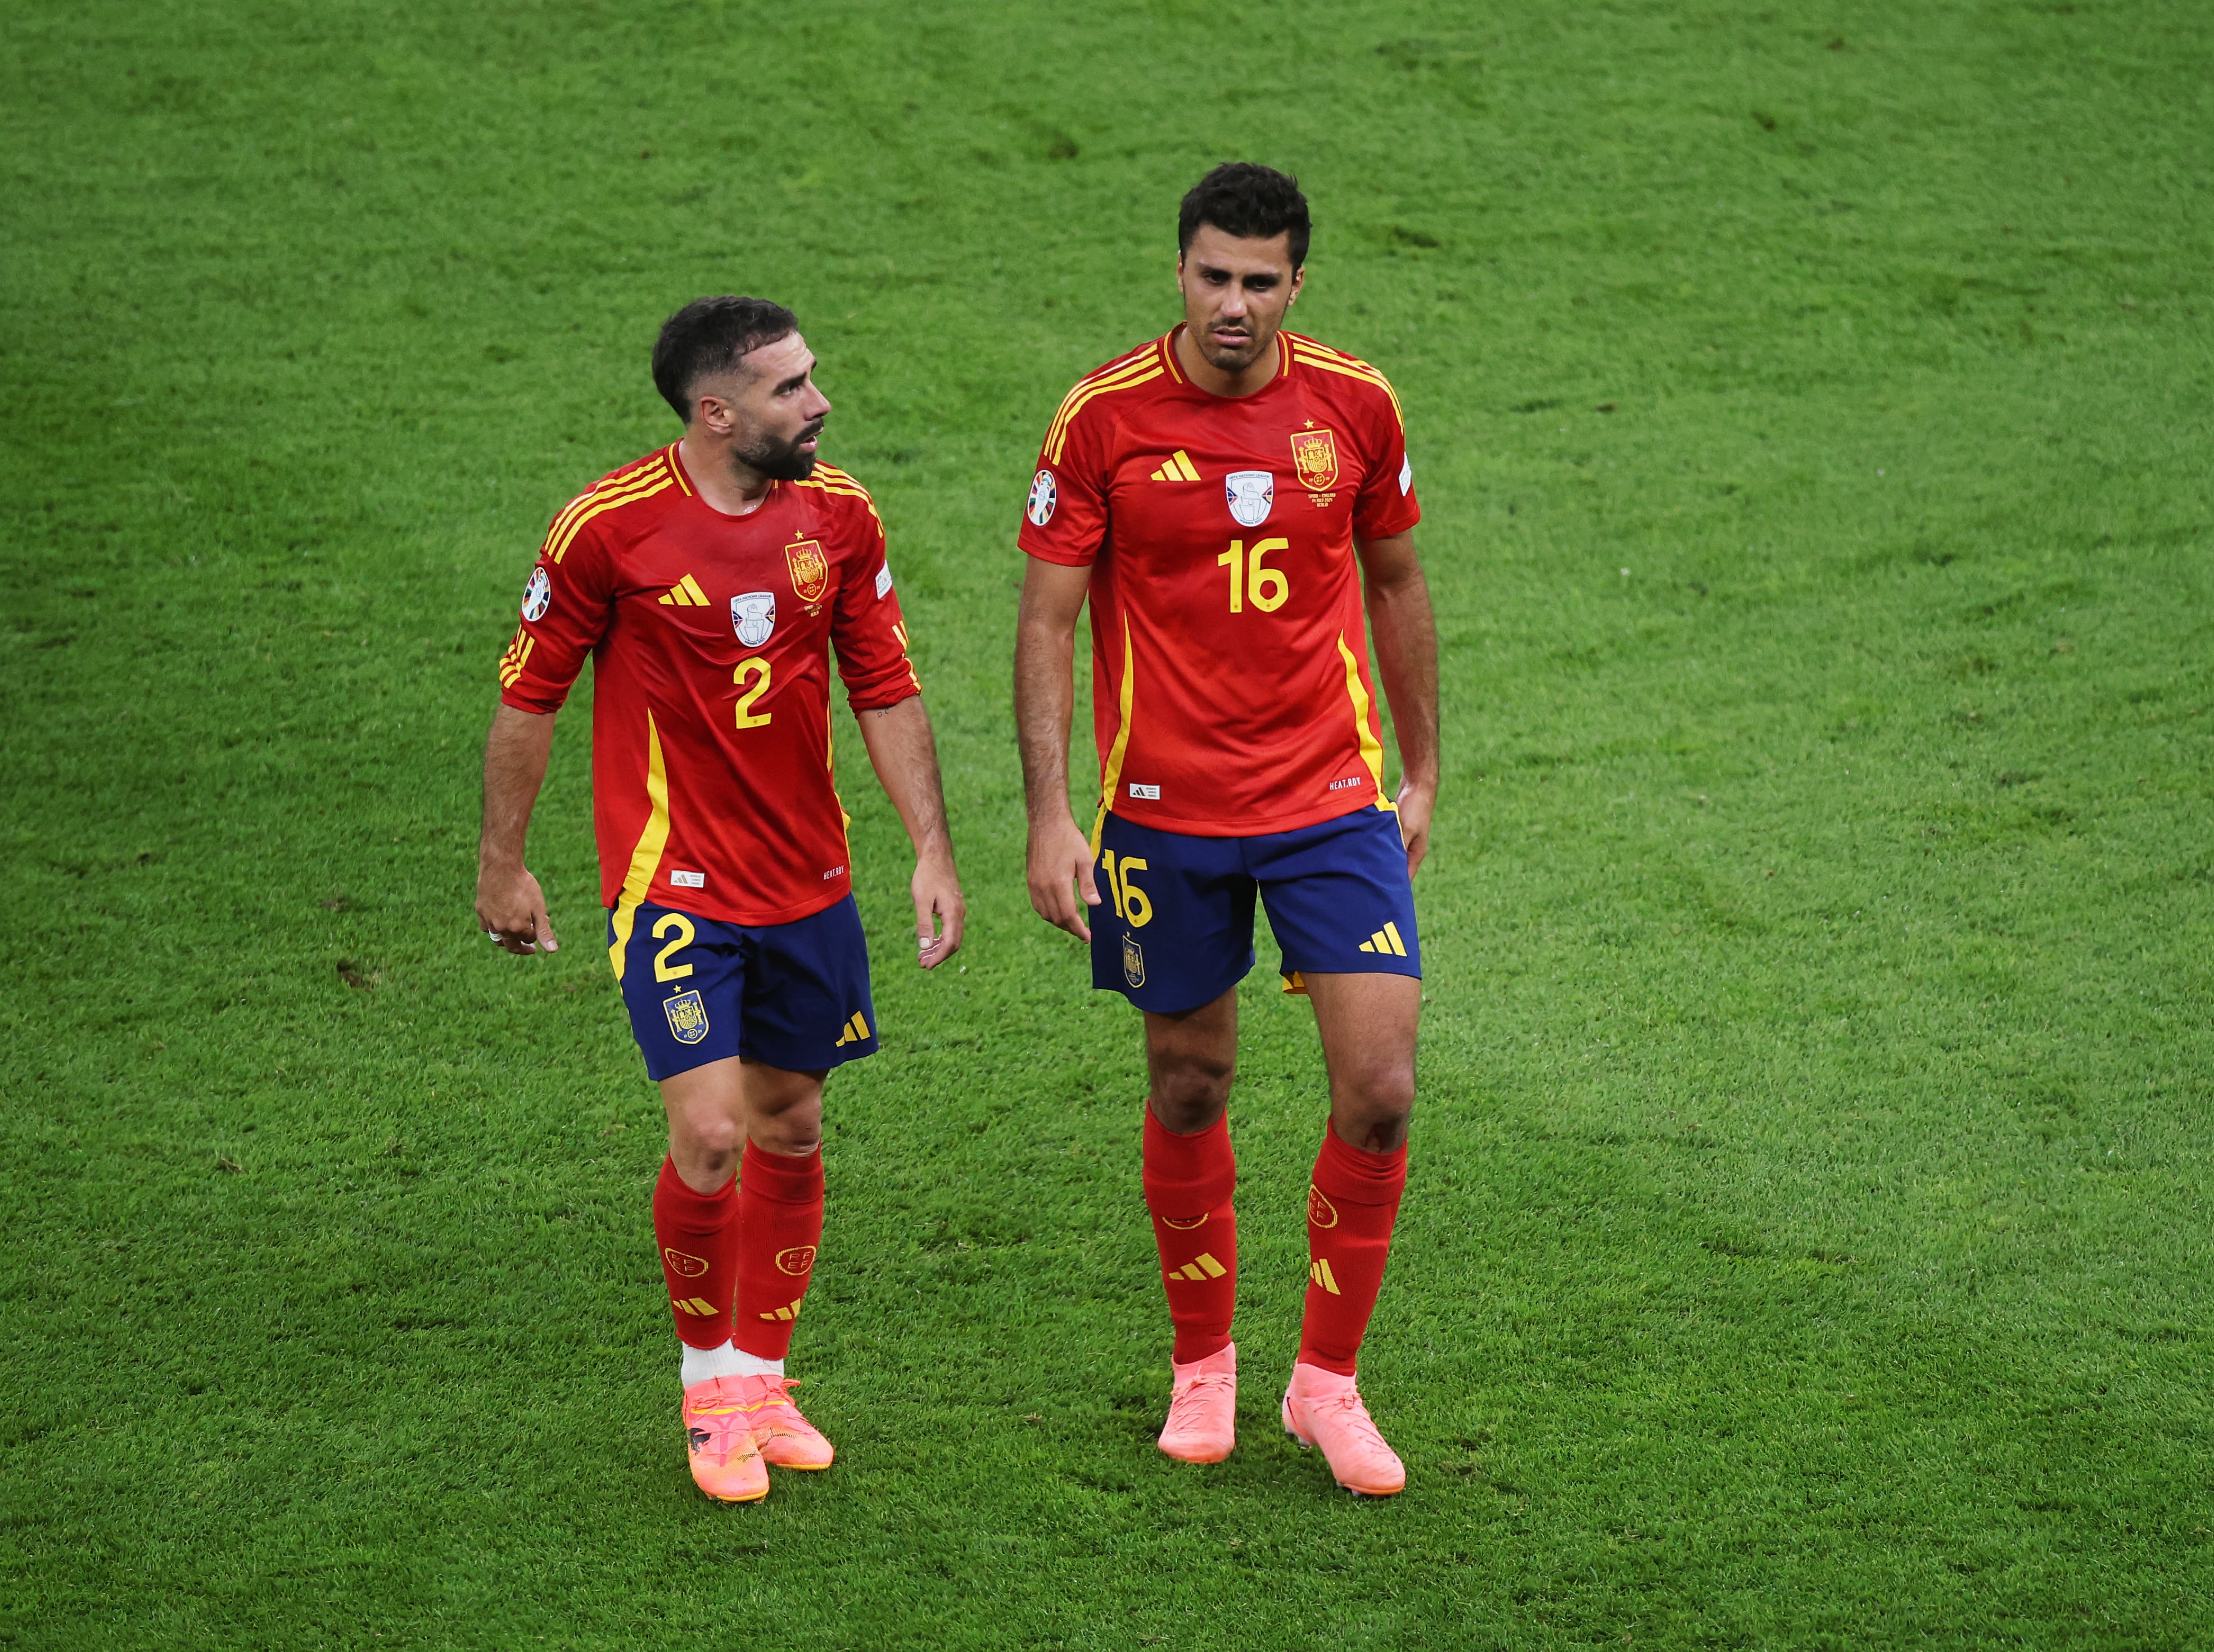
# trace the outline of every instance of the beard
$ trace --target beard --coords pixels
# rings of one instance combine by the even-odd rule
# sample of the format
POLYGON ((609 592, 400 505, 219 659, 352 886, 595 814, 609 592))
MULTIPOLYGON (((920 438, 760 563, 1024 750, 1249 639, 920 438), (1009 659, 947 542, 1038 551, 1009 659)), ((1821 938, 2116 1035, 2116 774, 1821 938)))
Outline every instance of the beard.
POLYGON ((801 452, 799 444, 819 435, 823 426, 819 420, 790 440, 763 435, 749 446, 733 449, 733 459, 756 473, 774 480, 794 482, 809 479, 816 463, 815 454, 801 452))
POLYGON ((1234 374, 1243 371, 1259 360, 1275 336, 1273 331, 1264 337, 1257 327, 1241 345, 1229 349, 1220 348, 1208 332, 1194 330, 1193 340, 1203 359, 1217 370, 1234 374))

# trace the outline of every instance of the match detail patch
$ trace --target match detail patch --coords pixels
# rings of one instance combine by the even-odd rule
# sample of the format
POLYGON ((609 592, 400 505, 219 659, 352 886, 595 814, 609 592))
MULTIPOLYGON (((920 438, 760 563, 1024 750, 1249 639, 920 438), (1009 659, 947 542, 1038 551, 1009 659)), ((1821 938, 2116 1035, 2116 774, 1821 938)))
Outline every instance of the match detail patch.
POLYGON ((703 888, 706 881, 706 874, 700 870, 672 870, 670 875, 670 882, 673 887, 703 888))
POLYGON ((1273 473, 1263 471, 1241 471, 1229 473, 1226 478, 1225 487, 1228 509, 1234 520, 1245 527, 1257 527, 1268 519, 1274 500, 1273 473))
POLYGON ((1146 801, 1159 801, 1161 796, 1161 787, 1157 784, 1148 785, 1133 782, 1128 784, 1128 792, 1130 798, 1146 801))
POLYGON ((755 591, 731 598, 731 613, 736 636, 743 646, 757 649, 768 640, 773 632, 776 620, 775 594, 768 591, 755 591))

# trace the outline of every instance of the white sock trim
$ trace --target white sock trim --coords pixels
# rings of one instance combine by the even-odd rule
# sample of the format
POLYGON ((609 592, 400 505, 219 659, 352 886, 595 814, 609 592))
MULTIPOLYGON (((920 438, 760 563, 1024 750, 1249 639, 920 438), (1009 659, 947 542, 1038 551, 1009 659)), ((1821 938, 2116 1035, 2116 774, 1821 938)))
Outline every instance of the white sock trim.
POLYGON ((682 1384, 687 1387, 712 1379, 749 1375, 783 1376, 784 1361, 762 1359, 737 1350, 733 1343, 727 1342, 713 1349, 701 1349, 682 1344, 682 1384))

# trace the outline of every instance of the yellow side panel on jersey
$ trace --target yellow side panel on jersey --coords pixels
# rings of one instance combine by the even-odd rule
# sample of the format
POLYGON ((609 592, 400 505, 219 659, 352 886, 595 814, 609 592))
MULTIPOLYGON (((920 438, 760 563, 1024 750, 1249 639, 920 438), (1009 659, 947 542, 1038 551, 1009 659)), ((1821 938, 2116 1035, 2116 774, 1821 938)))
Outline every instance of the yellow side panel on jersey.
POLYGON ((1109 753, 1103 776, 1101 802, 1091 839, 1091 852, 1095 862, 1099 856, 1105 816, 1120 781, 1130 731, 1134 702, 1134 655, 1128 617, 1123 620, 1123 666, 1118 696, 1118 729, 1109 753))
POLYGON ((649 710, 647 790, 650 809, 648 820, 633 850, 612 922, 611 966, 618 983, 624 978, 626 948, 633 931, 638 906, 644 901, 662 857, 670 832, 669 793, 664 760, 653 717, 649 710))
POLYGON ((1375 807, 1380 811, 1396 811, 1396 803, 1385 794, 1382 747, 1371 726, 1372 702, 1361 677, 1358 660, 1340 633, 1337 644, 1345 669, 1347 691, 1354 710, 1361 756, 1375 789, 1375 807))

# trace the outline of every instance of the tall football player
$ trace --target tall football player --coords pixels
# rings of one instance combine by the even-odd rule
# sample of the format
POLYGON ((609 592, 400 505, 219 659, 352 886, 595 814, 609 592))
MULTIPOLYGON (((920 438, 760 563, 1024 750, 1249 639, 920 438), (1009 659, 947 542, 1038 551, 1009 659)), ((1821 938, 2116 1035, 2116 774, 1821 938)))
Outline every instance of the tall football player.
POLYGON ((1251 970, 1257 893, 1282 949, 1285 990, 1309 996, 1324 1045, 1330 1107, 1306 1205, 1311 1252, 1301 1342, 1281 1410, 1285 1427, 1356 1494, 1390 1495, 1404 1486, 1404 1467, 1375 1428, 1355 1384, 1355 1361, 1380 1285, 1404 1181, 1422 984, 1410 878, 1425 855, 1438 777, 1436 643, 1431 608, 1410 533, 1419 518, 1397 397, 1375 369, 1281 326, 1302 284, 1311 218, 1294 180, 1260 165, 1224 164, 1185 196, 1178 221, 1183 323, 1078 382, 1048 430, 1019 541, 1029 558, 1018 627, 1016 688, 1029 810, 1028 883, 1039 914, 1091 942, 1094 986, 1121 991, 1142 1009, 1149 1074, 1142 1173, 1174 1331, 1172 1396, 1159 1447, 1184 1461, 1220 1461, 1234 1446, 1235 1167, 1226 1113, 1237 1052, 1236 984, 1251 970), (1070 816, 1067 789, 1073 627, 1087 596, 1092 605, 1097 740, 1104 769, 1098 817, 1088 835, 1070 816), (1381 679, 1394 713, 1403 778, 1389 794, 1364 619, 1364 591, 1381 679))
POLYGON ((511 953, 557 948, 540 886, 523 864, 526 827, 545 772, 555 718, 588 654, 596 661, 592 789, 609 957, 649 1073, 661 1085, 671 1137, 651 1206, 682 1353, 682 1406, 694 1478, 710 1498, 744 1503, 767 1495, 768 1466, 825 1469, 833 1449, 792 1404, 783 1363, 810 1278, 823 1224, 822 1096, 828 1070, 878 1050, 865 937, 851 892, 845 820, 832 780, 829 657, 831 648, 874 768, 914 845, 914 897, 923 969, 939 966, 959 947, 963 915, 934 750, 875 508, 861 485, 816 455, 829 404, 813 383, 814 359, 788 310, 758 299, 724 296, 689 303, 664 325, 651 359, 654 383, 685 424, 682 439, 603 478, 557 515, 525 589, 520 625, 498 668, 503 696, 488 737, 477 911, 482 930, 511 953))

